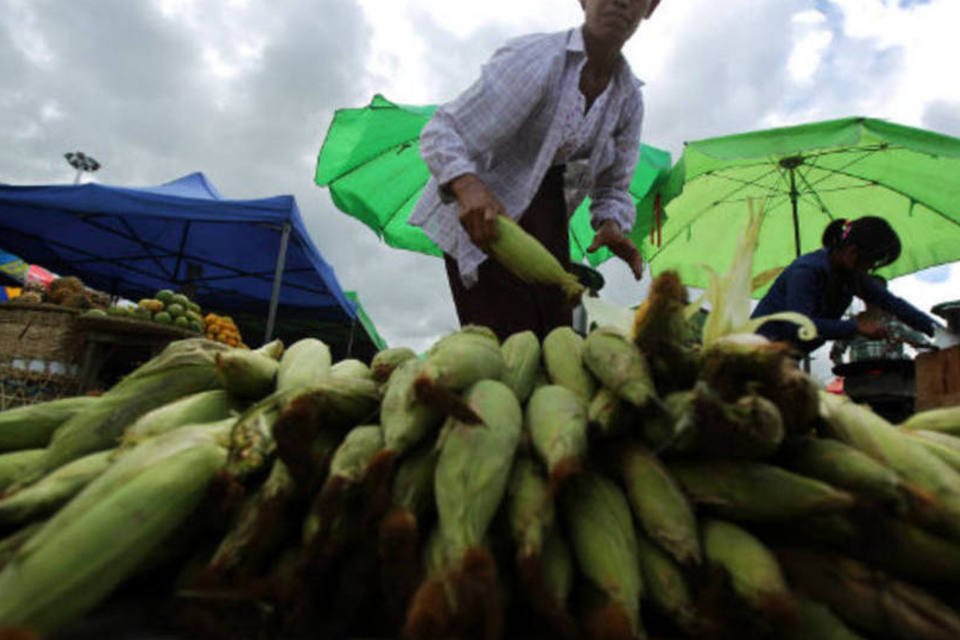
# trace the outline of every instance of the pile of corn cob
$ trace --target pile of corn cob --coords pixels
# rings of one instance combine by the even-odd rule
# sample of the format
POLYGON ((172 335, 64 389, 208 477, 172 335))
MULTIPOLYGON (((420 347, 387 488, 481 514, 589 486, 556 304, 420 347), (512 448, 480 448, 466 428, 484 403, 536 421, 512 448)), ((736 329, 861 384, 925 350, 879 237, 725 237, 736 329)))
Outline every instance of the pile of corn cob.
MULTIPOLYGON (((190 637, 599 638, 960 638, 960 408, 924 413, 897 427, 843 397, 827 396, 795 366, 786 347, 741 332, 746 313, 715 292, 703 339, 691 334, 684 288, 673 273, 661 274, 629 329, 597 328, 584 337, 560 327, 540 341, 530 332, 499 342, 489 330, 472 326, 442 338, 420 357, 409 349, 385 349, 368 364, 349 359, 333 364, 328 347, 315 339, 245 351, 203 339, 176 342, 101 397, 64 399, 0 414, 0 634, 9 629, 49 635, 65 631, 140 578, 162 575, 176 626, 190 637)), ((749 269, 727 273, 727 289, 748 287, 749 269)))

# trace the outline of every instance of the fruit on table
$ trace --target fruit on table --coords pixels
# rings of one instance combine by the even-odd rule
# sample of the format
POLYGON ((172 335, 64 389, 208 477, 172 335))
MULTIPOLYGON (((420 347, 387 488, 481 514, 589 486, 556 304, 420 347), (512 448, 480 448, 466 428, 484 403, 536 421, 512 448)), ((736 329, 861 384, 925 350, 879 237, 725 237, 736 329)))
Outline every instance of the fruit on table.
POLYGON ((204 332, 207 338, 213 340, 233 346, 247 348, 243 342, 238 328, 230 316, 222 316, 212 313, 208 313, 204 318, 204 332))

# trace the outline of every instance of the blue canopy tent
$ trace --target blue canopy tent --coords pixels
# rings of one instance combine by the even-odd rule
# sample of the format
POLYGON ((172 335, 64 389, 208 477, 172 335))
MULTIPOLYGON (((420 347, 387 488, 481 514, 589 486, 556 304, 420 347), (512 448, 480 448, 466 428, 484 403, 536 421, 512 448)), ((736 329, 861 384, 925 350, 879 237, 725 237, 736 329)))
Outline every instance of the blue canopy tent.
POLYGON ((77 275, 89 286, 134 300, 151 296, 161 288, 186 290, 204 309, 212 309, 253 320, 267 340, 277 335, 278 312, 283 319, 297 320, 300 334, 310 325, 345 329, 352 344, 359 326, 357 308, 340 287, 333 270, 311 241, 292 195, 252 200, 225 200, 202 173, 194 173, 157 187, 127 188, 92 183, 75 186, 0 186, 0 236, 3 244, 31 263, 40 264, 61 275, 77 275))

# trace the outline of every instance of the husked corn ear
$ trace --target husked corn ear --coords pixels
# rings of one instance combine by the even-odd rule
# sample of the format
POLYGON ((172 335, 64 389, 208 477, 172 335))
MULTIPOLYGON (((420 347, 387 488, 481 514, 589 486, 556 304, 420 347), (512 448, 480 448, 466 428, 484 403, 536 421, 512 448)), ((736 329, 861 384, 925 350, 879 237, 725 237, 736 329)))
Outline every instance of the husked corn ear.
POLYGON ((847 623, 877 636, 907 639, 944 640, 960 637, 960 618, 952 609, 930 594, 918 588, 887 576, 857 561, 838 555, 806 550, 793 549, 777 553, 777 557, 791 583, 810 597, 826 605, 847 623))
POLYGON ((633 635, 641 634, 639 604, 643 589, 635 530, 627 501, 620 489, 612 482, 597 474, 589 472, 571 479, 560 496, 561 508, 573 551, 581 571, 594 587, 600 590, 619 608, 629 621, 633 635))
POLYGON ((655 387, 646 360, 637 347, 624 336, 615 331, 601 328, 590 333, 584 341, 583 354, 583 361, 586 367, 600 382, 603 386, 614 391, 627 402, 636 407, 644 407, 655 394, 655 387))
POLYGON ((762 522, 780 522, 812 515, 846 510, 853 506, 854 500, 850 494, 836 489, 826 484, 771 465, 756 463, 711 462, 671 462, 667 468, 695 503, 724 518, 762 522))
POLYGON ((79 458, 53 471, 36 482, 0 499, 0 522, 7 524, 19 524, 50 514, 70 499, 91 481, 102 473, 108 467, 115 452, 110 449, 79 458))
POLYGON ((470 387, 465 397, 468 404, 482 419, 481 425, 468 425, 451 418, 445 427, 439 443, 440 455, 437 464, 434 489, 436 498, 440 529, 445 546, 455 557, 471 547, 481 544, 492 519, 504 497, 521 431, 522 415, 518 401, 508 387, 498 381, 483 380, 470 387))
POLYGON ((51 519, 0 572, 0 625, 28 627, 45 634, 54 632, 94 607, 135 571, 140 564, 168 534, 176 530, 200 503, 215 473, 225 463, 226 451, 216 443, 207 441, 183 449, 175 456, 168 456, 143 466, 125 482, 113 483, 107 472, 98 479, 110 484, 108 490, 76 517, 62 518, 62 512, 51 519))
POLYGON ((795 614, 795 603, 776 559, 759 540, 746 531, 730 523, 717 520, 706 520, 703 526, 704 555, 710 564, 721 568, 729 575, 734 593, 746 604, 756 611, 778 618, 789 618, 795 614))
POLYGON ((569 302, 578 302, 585 289, 576 277, 564 269, 560 262, 535 238, 524 230, 510 218, 501 215, 496 217, 496 236, 490 247, 490 254, 510 272, 524 282, 559 286, 569 302))
POLYGON ((699 623, 692 591, 681 567, 655 543, 642 533, 638 533, 638 550, 645 598, 654 604, 656 608, 675 622, 679 628, 694 636, 699 623))
POLYGON ((406 347, 396 347, 382 350, 375 355, 371 362, 371 368, 374 379, 378 382, 383 383, 387 382, 393 372, 399 365, 408 360, 416 358, 417 354, 411 349, 406 347))
POLYGON ((423 369, 423 362, 415 359, 411 359, 402 363, 391 376, 387 384, 380 410, 381 414, 381 425, 384 431, 385 445, 387 449, 401 453, 409 449, 439 427, 443 419, 443 414, 429 405, 422 402, 416 398, 414 383, 423 369))
POLYGON ((526 402, 533 390, 537 374, 540 369, 541 357, 541 347, 539 339, 532 331, 524 331, 509 336, 501 345, 504 362, 502 381, 511 388, 522 405, 526 402))
POLYGON ((911 416, 900 426, 903 431, 912 431, 923 430, 940 432, 960 437, 960 407, 946 407, 944 408, 932 409, 916 413, 911 416))
POLYGON ((313 338, 304 338, 294 343, 286 349, 281 358, 277 374, 276 388, 280 391, 309 386, 319 383, 323 378, 330 374, 332 363, 332 357, 329 347, 319 339, 313 338))
POLYGON ((19 481, 27 474, 35 472, 45 459, 46 449, 27 449, 0 454, 0 494, 19 481))
POLYGON ((373 380, 373 373, 367 364, 357 359, 344 359, 334 364, 331 368, 329 375, 340 378, 349 378, 367 380, 373 380))
POLYGON ((545 463, 551 486, 558 488, 563 482, 583 469, 588 450, 587 429, 587 409, 581 398, 565 387, 557 385, 546 385, 535 390, 527 404, 525 418, 533 446, 539 456, 545 463))
POLYGON ((620 469, 631 507, 643 530, 678 562, 686 566, 699 564, 701 557, 698 528, 692 507, 680 488, 666 469, 650 451, 636 444, 626 444, 622 450, 620 461, 620 469))
POLYGON ((542 349, 542 355, 547 374, 551 382, 565 387, 579 396, 584 403, 589 403, 593 397, 596 387, 596 383, 591 373, 586 369, 583 358, 584 348, 584 339, 569 327, 558 327, 550 332, 543 340, 542 349))
POLYGON ((187 425, 221 421, 234 415, 242 409, 243 404, 232 397, 223 389, 216 389, 189 395, 154 409, 143 415, 123 432, 123 444, 129 444, 187 425))
POLYGON ((255 351, 240 349, 233 349, 217 354, 215 362, 217 379, 223 387, 231 394, 241 398, 256 400, 263 398, 273 392, 276 388, 276 380, 279 367, 278 361, 255 351))
POLYGON ((789 467, 803 475, 825 482, 833 486, 889 504, 900 512, 905 512, 907 494, 898 474, 864 453, 839 441, 825 438, 805 438, 796 445, 788 457, 789 467))
POLYGON ((54 432, 65 422, 76 414, 85 410, 101 400, 94 397, 80 396, 61 399, 0 411, 0 451, 5 451, 40 448, 47 446, 54 432))
POLYGON ((929 524, 948 532, 955 537, 960 535, 960 474, 935 454, 927 450, 922 443, 902 432, 869 409, 858 405, 848 399, 823 392, 821 396, 821 413, 827 430, 838 439, 857 448, 897 472, 903 481, 921 490, 926 494, 926 499, 920 503, 914 501, 917 516, 929 524))

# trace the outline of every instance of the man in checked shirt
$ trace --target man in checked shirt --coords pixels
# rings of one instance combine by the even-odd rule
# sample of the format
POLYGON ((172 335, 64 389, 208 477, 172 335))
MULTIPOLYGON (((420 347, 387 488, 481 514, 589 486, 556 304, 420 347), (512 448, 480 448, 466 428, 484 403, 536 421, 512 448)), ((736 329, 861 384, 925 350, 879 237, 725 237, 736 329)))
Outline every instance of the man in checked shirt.
POLYGON ((519 331, 532 330, 542 339, 553 328, 572 324, 572 311, 558 288, 522 283, 484 253, 494 236, 494 221, 498 215, 508 215, 534 236, 564 265, 569 265, 568 219, 587 194, 592 198, 591 219, 596 237, 588 252, 605 246, 628 264, 637 280, 642 276, 642 259, 636 247, 626 236, 635 221, 635 208, 628 189, 638 158, 643 107, 640 83, 620 52, 643 19, 649 18, 661 0, 580 0, 585 16, 583 26, 558 33, 529 35, 507 42, 484 67, 480 78, 454 101, 441 106, 421 134, 421 152, 433 175, 409 220, 427 233, 444 252, 449 282, 461 324, 480 324, 492 328, 501 339, 519 331))

